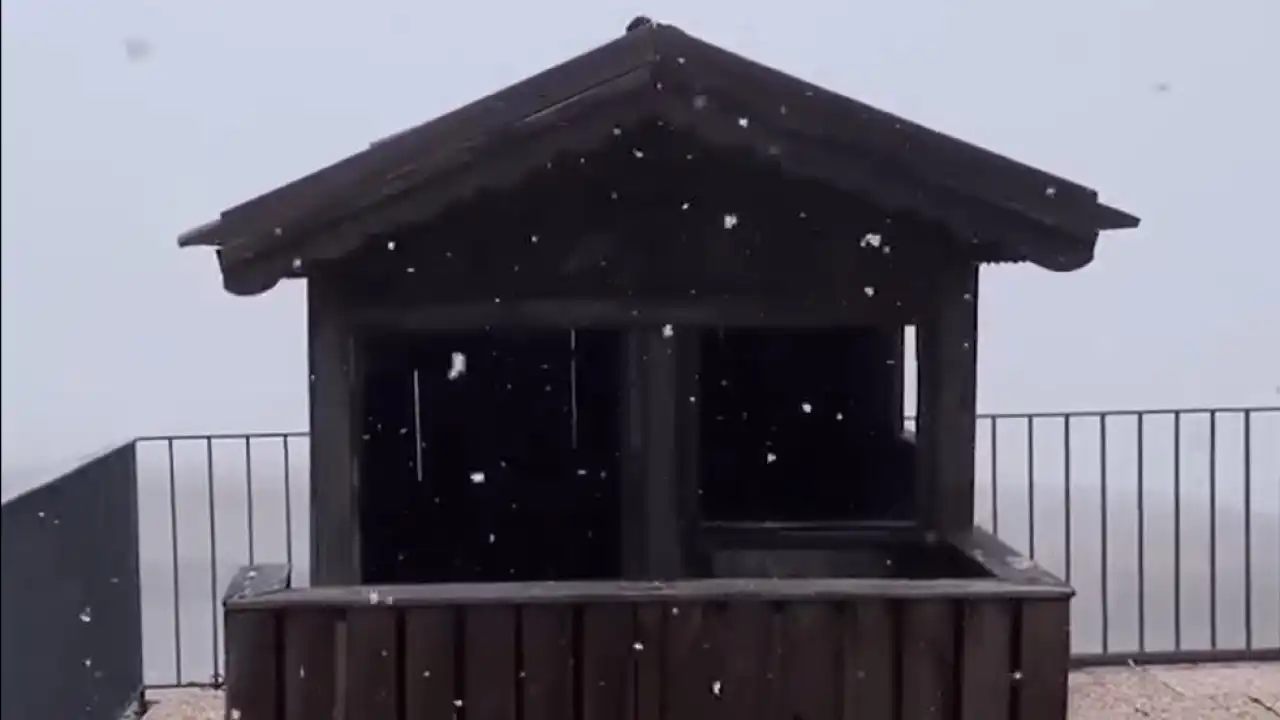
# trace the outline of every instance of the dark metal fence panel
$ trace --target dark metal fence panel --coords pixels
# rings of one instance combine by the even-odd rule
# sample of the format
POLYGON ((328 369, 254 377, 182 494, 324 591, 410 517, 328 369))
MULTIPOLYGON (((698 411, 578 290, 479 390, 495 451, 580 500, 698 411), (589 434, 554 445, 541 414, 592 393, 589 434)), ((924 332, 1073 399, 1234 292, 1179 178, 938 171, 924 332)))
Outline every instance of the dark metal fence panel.
MULTIPOLYGON (((975 521, 1075 585, 1078 592, 1072 606, 1073 648, 1077 664, 1280 659, 1280 407, 984 415, 977 420, 975 521)), ((217 595, 241 564, 289 561, 300 585, 308 578, 308 440, 305 433, 149 437, 138 441, 142 518, 147 683, 153 685, 215 684, 220 680, 222 627, 217 595)))
POLYGON ((1078 593, 1072 608, 1073 646, 1076 664, 1150 663, 1259 660, 1280 660, 1280 452, 1280 407, 1203 408, 985 416, 979 422, 976 468, 978 481, 976 520, 1074 585, 1078 593))
POLYGON ((4 720, 25 720, 29 718, 77 718, 115 720, 140 699, 143 686, 137 500, 134 444, 130 442, 96 457, 60 477, 2 504, 2 625, 3 661, 0 715, 4 720))
POLYGON ((221 594, 240 566, 263 562, 287 562, 295 568, 294 579, 304 583, 309 576, 308 560, 309 476, 309 441, 304 433, 148 437, 137 439, 142 550, 141 560, 145 678, 149 687, 217 685, 223 673, 223 617, 220 605, 221 594))

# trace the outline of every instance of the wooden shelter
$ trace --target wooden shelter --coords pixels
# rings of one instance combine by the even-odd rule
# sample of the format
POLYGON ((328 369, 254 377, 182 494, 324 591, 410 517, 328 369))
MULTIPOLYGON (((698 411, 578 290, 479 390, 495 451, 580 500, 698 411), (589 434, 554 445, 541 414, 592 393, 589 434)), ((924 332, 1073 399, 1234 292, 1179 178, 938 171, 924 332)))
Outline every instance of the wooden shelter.
POLYGON ((261 294, 286 277, 307 277, 311 387, 312 583, 311 590, 241 587, 228 602, 229 684, 246 717, 317 717, 338 702, 351 717, 446 717, 476 687, 468 718, 546 717, 563 700, 579 718, 838 717, 856 704, 870 717, 1064 717, 1068 588, 973 525, 978 269, 984 263, 1025 262, 1065 272, 1089 263, 1100 231, 1136 227, 1137 218, 1098 202, 1095 192, 787 76, 662 25, 640 19, 621 38, 226 212, 179 242, 217 247, 225 285, 233 294, 261 294), (903 429, 902 368, 904 329, 915 327, 919 381, 915 434, 903 429), (313 697, 285 665, 318 654, 328 673, 355 674, 313 697), (530 687, 527 674, 549 652, 578 669, 552 679, 551 701, 530 687), (706 657, 653 667, 650 687, 632 645, 698 652, 706 657), (419 665, 434 651, 451 679, 438 697, 420 687, 419 665), (383 678, 364 667, 369 644, 397 648, 383 678), (719 705, 722 672, 753 693, 719 705))

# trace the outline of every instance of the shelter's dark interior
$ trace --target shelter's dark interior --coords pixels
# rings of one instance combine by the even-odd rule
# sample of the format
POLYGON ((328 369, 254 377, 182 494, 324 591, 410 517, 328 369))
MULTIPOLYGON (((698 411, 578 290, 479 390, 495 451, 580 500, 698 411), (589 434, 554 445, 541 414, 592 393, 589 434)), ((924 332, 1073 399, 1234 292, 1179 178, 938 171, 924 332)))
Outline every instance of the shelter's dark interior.
POLYGON ((369 344, 370 368, 365 380, 365 423, 361 456, 363 549, 366 578, 372 582, 474 581, 618 577, 619 573, 618 410, 620 406, 617 333, 566 330, 509 334, 482 331, 379 339, 369 344))
MULTIPOLYGON (((513 185, 484 188, 425 224, 383 235, 341 263, 340 272, 349 301, 406 313, 436 303, 462 308, 537 300, 645 299, 676 306, 716 298, 746 298, 776 306, 864 307, 869 323, 800 328, 673 328, 676 335, 697 337, 698 377, 689 418, 698 441, 697 468, 697 523, 863 522, 914 520, 914 448, 901 437, 901 331, 916 298, 927 291, 929 259, 949 250, 938 230, 910 217, 890 215, 821 183, 796 179, 756 153, 707 146, 689 135, 656 121, 607 130, 579 154, 561 154, 513 185)), ((622 330, 571 330, 512 333, 479 327, 469 332, 402 331, 369 343, 363 397, 367 427, 361 453, 364 579, 378 582, 600 578, 621 576, 622 330), (449 378, 453 353, 466 355, 465 375, 449 378)), ((698 572, 716 573, 716 562, 700 562, 698 572)))
MULTIPOLYGON (((364 568, 369 582, 478 581, 620 577, 622 399, 622 332, 613 330, 479 331, 380 337, 366 346, 361 474, 364 568)), ((699 428, 699 518, 708 522, 873 521, 912 519, 912 452, 897 433, 901 425, 896 334, 871 327, 801 331, 687 330, 701 334, 700 395, 688 398, 699 428)))
POLYGON ((882 328, 862 327, 813 330, 734 329, 703 332, 701 345, 700 470, 700 508, 703 519, 714 521, 910 520, 914 473, 911 448, 899 434, 902 423, 898 333, 882 328))

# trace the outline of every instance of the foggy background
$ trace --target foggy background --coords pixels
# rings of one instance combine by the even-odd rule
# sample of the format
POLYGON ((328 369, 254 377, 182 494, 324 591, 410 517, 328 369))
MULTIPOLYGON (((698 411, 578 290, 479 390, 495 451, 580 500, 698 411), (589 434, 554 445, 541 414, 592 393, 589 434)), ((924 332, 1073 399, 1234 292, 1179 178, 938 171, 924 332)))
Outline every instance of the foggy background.
MULTIPOLYGON (((986 268, 982 275, 978 403, 984 412, 1280 404, 1280 249, 1273 215, 1280 189, 1280 93, 1276 92, 1280 6, 1273 0, 1084 0, 1067 4, 1006 0, 870 2, 717 0, 474 2, 444 5, 391 0, 164 1, 12 0, 0 9, 2 99, 2 436, 4 497, 49 478, 95 450, 140 434, 305 430, 307 383, 302 283, 287 282, 257 299, 224 294, 211 251, 175 249, 176 236, 222 210, 610 39, 640 12, 779 69, 1100 190, 1102 200, 1143 217, 1141 229, 1103 236, 1095 264, 1075 274, 1054 274, 1027 266, 986 268)), ((1073 428, 1072 518, 1077 648, 1101 648, 1100 539, 1107 528, 1111 643, 1135 645, 1136 453, 1130 419, 1110 421, 1107 518, 1102 519, 1097 429, 1073 428)), ((211 561, 205 447, 179 447, 175 469, 184 677, 196 680, 213 672, 212 590, 248 555, 248 504, 242 442, 215 449, 217 559, 211 561)), ((174 678, 169 465, 163 443, 140 448, 149 681, 174 678)), ((1273 413, 1253 423, 1253 588, 1258 644, 1280 645, 1280 422, 1273 413)), ((1188 420, 1183 448, 1184 644, 1207 642, 1209 526, 1207 430, 1188 420)), ((1157 418, 1145 447, 1148 644, 1168 644, 1172 583, 1171 437, 1157 418)), ((1238 416, 1224 416, 1219 427, 1217 532, 1221 644, 1241 644, 1243 476, 1238 416)), ((1065 573, 1061 430, 1036 429, 1036 556, 1065 573)), ((255 552, 259 561, 286 557, 283 465, 266 444, 253 450, 255 552)), ((1015 421, 998 431, 1000 535, 1027 550, 1025 439, 1015 421)), ((305 556, 305 440, 295 440, 290 455, 295 559, 305 556)), ((989 478, 988 444, 979 436, 978 477, 989 478)), ((990 491, 979 488, 979 518, 990 524, 990 491)))

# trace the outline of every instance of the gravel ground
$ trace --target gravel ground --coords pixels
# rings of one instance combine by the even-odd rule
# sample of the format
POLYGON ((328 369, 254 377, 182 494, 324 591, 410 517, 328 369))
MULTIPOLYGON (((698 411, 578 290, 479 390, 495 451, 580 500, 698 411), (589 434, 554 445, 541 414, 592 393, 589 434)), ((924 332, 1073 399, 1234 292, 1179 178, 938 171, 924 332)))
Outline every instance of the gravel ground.
MULTIPOLYGON (((1156 718, 1164 720, 1275 720, 1280 717, 1280 663, 1256 664, 1095 669, 1073 673, 1071 679, 1071 720, 1136 720, 1140 718, 1156 718)), ((218 691, 199 690, 153 692, 151 699, 157 701, 144 720, 224 720, 223 695, 218 691)))

